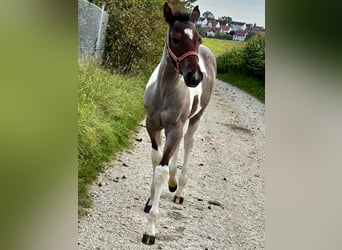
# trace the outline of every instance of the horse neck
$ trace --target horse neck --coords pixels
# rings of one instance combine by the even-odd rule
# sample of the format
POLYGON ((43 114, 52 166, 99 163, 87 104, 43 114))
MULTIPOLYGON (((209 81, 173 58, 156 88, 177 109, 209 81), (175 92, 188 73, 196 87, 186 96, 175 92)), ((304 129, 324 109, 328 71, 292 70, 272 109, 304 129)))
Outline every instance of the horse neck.
POLYGON ((167 47, 166 44, 165 44, 161 61, 160 66, 158 77, 158 86, 163 93, 166 92, 171 91, 176 88, 179 85, 181 76, 176 70, 174 65, 171 63, 169 58, 168 57, 167 47))

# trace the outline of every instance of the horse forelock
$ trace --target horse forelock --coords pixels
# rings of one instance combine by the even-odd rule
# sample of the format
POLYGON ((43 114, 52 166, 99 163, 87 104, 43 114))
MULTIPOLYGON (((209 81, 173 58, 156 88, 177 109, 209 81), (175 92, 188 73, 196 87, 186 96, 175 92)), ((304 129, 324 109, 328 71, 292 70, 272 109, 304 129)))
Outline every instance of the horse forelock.
POLYGON ((175 12, 174 15, 174 21, 187 22, 191 21, 190 20, 190 14, 181 12, 175 12))

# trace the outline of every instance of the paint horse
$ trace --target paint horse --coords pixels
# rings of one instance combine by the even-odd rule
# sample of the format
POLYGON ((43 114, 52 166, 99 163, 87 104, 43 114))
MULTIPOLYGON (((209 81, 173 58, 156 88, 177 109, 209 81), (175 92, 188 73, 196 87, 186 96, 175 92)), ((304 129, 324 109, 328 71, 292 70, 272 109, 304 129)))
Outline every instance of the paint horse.
POLYGON ((150 197, 145 205, 144 212, 149 213, 146 231, 143 236, 142 242, 149 245, 155 244, 156 224, 158 218, 159 202, 162 189, 168 179, 169 191, 175 192, 174 202, 182 205, 184 198, 184 187, 187 181, 186 175, 189 155, 193 145, 194 134, 198 127, 202 115, 209 102, 216 77, 216 59, 210 50, 206 47, 201 45, 201 38, 196 29, 195 25, 201 14, 197 5, 191 14, 181 13, 173 13, 166 2, 164 8, 164 18, 168 25, 167 37, 161 61, 152 74, 146 86, 144 97, 144 104, 146 112, 146 127, 151 140, 152 148, 151 154, 153 169, 153 173, 150 197), (183 128, 186 123, 188 127, 184 137, 184 160, 180 177, 178 181, 179 186, 177 190, 176 172, 177 168, 176 164, 180 141, 183 136, 183 128), (161 149, 162 138, 161 133, 164 128, 166 138, 163 153, 161 149))

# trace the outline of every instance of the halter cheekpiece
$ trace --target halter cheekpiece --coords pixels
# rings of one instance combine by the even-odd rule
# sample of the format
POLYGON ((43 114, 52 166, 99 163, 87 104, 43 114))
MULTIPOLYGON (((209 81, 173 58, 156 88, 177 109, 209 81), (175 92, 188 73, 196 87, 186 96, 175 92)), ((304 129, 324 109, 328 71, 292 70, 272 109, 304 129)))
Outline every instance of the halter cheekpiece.
POLYGON ((177 73, 181 73, 179 71, 179 66, 180 62, 186 58, 187 57, 193 55, 197 57, 198 57, 198 53, 195 51, 189 51, 185 53, 179 57, 176 56, 173 52, 169 46, 169 33, 168 31, 167 42, 167 49, 168 53, 171 57, 176 63, 176 67, 177 73))

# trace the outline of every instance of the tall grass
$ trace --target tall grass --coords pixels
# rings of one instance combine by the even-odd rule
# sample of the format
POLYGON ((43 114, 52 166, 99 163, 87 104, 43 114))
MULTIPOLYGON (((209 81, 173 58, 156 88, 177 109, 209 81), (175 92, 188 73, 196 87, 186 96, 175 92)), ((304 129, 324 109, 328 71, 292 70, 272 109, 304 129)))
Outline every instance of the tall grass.
POLYGON ((94 66, 89 67, 80 67, 79 70, 78 82, 79 86, 78 91, 79 104, 78 109, 79 116, 78 125, 78 184, 79 206, 79 215, 83 216, 85 209, 91 206, 91 200, 88 193, 88 187, 96 178, 99 172, 104 171, 104 163, 110 160, 110 158, 125 147, 130 146, 130 140, 131 132, 143 118, 144 114, 143 104, 142 100, 144 87, 148 78, 143 76, 127 77, 120 75, 112 74, 107 71, 94 66))

